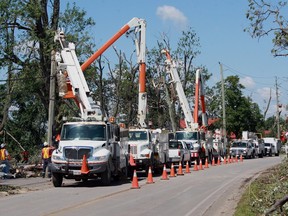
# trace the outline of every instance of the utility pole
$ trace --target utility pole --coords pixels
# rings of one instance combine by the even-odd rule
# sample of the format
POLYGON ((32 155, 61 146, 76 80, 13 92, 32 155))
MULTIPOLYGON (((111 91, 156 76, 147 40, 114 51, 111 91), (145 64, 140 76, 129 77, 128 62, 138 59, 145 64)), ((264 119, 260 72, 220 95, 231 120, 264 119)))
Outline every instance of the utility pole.
POLYGON ((276 117, 277 133, 277 139, 280 139, 280 122, 279 107, 279 98, 278 89, 278 85, 277 76, 275 77, 276 95, 276 117))
POLYGON ((221 79, 221 84, 222 100, 222 109, 223 115, 222 113, 223 117, 223 129, 224 143, 225 148, 227 145, 227 140, 226 123, 226 117, 225 100, 224 83, 223 72, 223 68, 221 63, 219 62, 220 67, 221 79))
POLYGON ((54 112, 55 104, 55 90, 56 82, 55 84, 56 67, 55 56, 55 52, 53 49, 51 52, 51 63, 50 82, 50 86, 49 99, 49 103, 48 122, 48 134, 47 141, 52 147, 53 143, 52 136, 53 136, 52 131, 53 133, 54 112))

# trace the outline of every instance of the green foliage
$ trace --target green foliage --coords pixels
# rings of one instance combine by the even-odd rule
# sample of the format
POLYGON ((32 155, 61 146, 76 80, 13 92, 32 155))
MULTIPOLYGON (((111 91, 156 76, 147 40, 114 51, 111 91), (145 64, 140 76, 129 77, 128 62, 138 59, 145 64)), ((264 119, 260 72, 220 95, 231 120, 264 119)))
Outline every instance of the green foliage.
MULTIPOLYGON (((287 172, 288 166, 288 161, 286 157, 279 166, 276 166, 268 170, 264 173, 259 176, 256 180, 249 184, 240 201, 235 212, 234 216, 251 215, 251 216, 255 215, 263 215, 275 202, 283 197, 288 194, 288 176, 287 172)), ((284 215, 287 215, 288 211, 288 202, 283 207, 284 215)), ((271 215, 280 215, 279 209, 271 215)))
MULTIPOLYGON (((263 125, 263 117, 261 113, 258 105, 252 102, 251 98, 247 98, 243 96, 242 91, 245 87, 239 83, 239 76, 228 76, 224 81, 225 97, 226 119, 227 130, 228 134, 233 131, 237 137, 241 138, 242 131, 255 131, 263 125)), ((222 115, 222 97, 218 97, 221 95, 221 84, 220 82, 216 84, 214 94, 211 104, 210 102, 210 107, 213 113, 217 114, 220 118, 222 115)))
POLYGON ((273 41, 274 46, 271 51, 275 56, 287 56, 288 34, 287 27, 288 25, 287 18, 285 18, 285 14, 287 14, 287 1, 280 0, 273 2, 266 0, 248 0, 249 4, 249 8, 246 14, 246 18, 250 21, 250 25, 243 31, 249 32, 252 37, 256 38, 260 38, 269 34, 273 34, 273 41))

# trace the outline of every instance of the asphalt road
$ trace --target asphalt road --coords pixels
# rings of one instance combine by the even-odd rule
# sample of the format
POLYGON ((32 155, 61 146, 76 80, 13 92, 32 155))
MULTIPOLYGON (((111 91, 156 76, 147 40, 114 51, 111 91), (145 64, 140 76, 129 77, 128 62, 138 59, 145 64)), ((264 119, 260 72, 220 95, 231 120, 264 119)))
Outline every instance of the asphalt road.
POLYGON ((262 159, 248 159, 241 162, 217 166, 210 166, 203 170, 193 171, 193 167, 190 169, 191 173, 185 173, 184 176, 179 176, 165 180, 161 180, 161 176, 153 176, 154 184, 146 184, 147 177, 142 173, 138 173, 138 182, 141 189, 131 189, 132 183, 129 181, 122 181, 114 183, 110 186, 106 187, 102 186, 99 181, 89 181, 85 183, 66 180, 61 188, 54 188, 49 180, 40 178, 28 179, 13 179, 2 181, 1 184, 6 184, 22 186, 29 189, 20 194, 0 197, 0 203, 1 215, 27 216, 36 215, 61 215, 65 216, 82 215, 108 215, 126 216, 129 215, 148 215, 167 216, 169 215, 186 216, 190 215, 195 216, 223 215, 227 216, 232 215, 244 185, 264 170, 281 162, 281 157, 266 157, 262 159))

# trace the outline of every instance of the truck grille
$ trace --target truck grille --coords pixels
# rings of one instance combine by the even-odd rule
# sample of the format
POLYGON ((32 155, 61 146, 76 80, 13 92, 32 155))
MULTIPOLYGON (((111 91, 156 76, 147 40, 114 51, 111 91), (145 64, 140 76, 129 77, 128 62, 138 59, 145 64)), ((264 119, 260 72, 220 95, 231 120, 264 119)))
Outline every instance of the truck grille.
POLYGON ((91 155, 92 151, 92 148, 82 147, 84 148, 78 147, 65 147, 64 150, 64 157, 67 159, 72 159, 76 160, 80 159, 79 160, 83 159, 83 157, 85 154, 88 159, 92 154, 91 155))
POLYGON ((137 154, 137 145, 130 145, 130 153, 135 154, 137 154))

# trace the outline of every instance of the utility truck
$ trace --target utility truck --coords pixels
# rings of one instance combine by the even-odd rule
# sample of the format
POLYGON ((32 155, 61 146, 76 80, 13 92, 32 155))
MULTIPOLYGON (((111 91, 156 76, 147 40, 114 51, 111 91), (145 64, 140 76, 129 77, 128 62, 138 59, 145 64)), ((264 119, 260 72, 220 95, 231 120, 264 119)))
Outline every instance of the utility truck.
POLYGON ((267 155, 272 156, 272 154, 276 156, 279 156, 281 147, 281 141, 278 139, 274 137, 267 137, 263 138, 265 145, 266 150, 267 150, 266 154, 269 154, 267 155), (268 144, 272 144, 270 146, 270 148, 268 144))
POLYGON ((182 140, 191 143, 190 148, 191 156, 191 160, 197 160, 198 164, 200 159, 205 162, 207 156, 212 162, 213 150, 213 138, 206 133, 206 128, 208 125, 205 103, 204 81, 201 74, 201 69, 196 69, 195 95, 194 112, 194 118, 184 91, 181 82, 177 69, 176 63, 172 59, 168 50, 165 49, 161 52, 166 55, 165 68, 167 74, 168 74, 170 82, 173 83, 175 89, 177 93, 178 99, 184 115, 185 126, 184 130, 174 131, 174 140, 182 140), (202 113, 202 125, 200 128, 198 122, 199 101, 199 97, 200 97, 202 113))
POLYGON ((115 118, 110 117, 108 122, 107 117, 102 112, 99 104, 91 97, 89 88, 84 76, 83 71, 122 35, 132 28, 138 33, 139 28, 145 21, 138 18, 133 18, 125 25, 81 66, 76 55, 74 43, 68 43, 63 32, 58 31, 55 36, 55 41, 60 43, 61 49, 57 51, 55 57, 57 65, 57 77, 59 89, 59 95, 66 99, 73 99, 79 107, 80 112, 80 116, 63 124, 59 143, 57 149, 53 151, 51 169, 53 186, 60 187, 64 178, 86 181, 93 178, 101 178, 103 185, 109 185, 113 177, 116 178, 128 174, 129 162, 128 130, 119 127, 115 122, 115 118))
POLYGON ((137 126, 129 126, 129 148, 128 152, 129 156, 129 170, 144 170, 149 171, 149 167, 151 167, 152 171, 158 171, 162 169, 164 165, 168 160, 169 156, 168 145, 168 131, 160 129, 154 129, 148 128, 147 123, 147 104, 146 81, 146 37, 146 24, 143 19, 140 23, 137 30, 138 36, 135 37, 136 52, 137 56, 137 61, 139 65, 139 86, 138 103, 137 122, 137 126))

